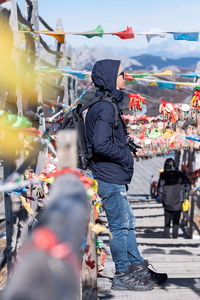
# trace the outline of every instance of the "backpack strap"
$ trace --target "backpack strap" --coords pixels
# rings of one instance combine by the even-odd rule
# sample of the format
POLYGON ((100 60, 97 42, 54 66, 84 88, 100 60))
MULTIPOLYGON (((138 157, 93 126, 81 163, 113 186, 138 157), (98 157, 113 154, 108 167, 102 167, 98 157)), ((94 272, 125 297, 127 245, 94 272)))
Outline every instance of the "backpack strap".
POLYGON ((115 130, 118 126, 119 120, 118 122, 119 118, 119 114, 117 106, 114 102, 113 103, 111 97, 106 96, 104 97, 99 97, 101 98, 95 97, 90 100, 84 105, 79 109, 79 113, 81 113, 88 108, 97 102, 101 101, 103 101, 101 100, 106 101, 112 104, 115 112, 114 128, 115 130))
POLYGON ((106 96, 100 97, 101 98, 95 97, 90 100, 78 110, 80 114, 85 110, 94 104, 100 101, 106 101, 113 105, 114 110, 115 114, 114 127, 113 125, 112 132, 112 139, 113 143, 115 143, 115 139, 114 132, 117 127, 118 127, 119 121, 119 112, 117 106, 112 100, 112 98, 107 95, 106 96))
POLYGON ((79 109, 79 113, 81 113, 91 106, 92 105, 101 100, 101 98, 95 97, 90 100, 84 105, 79 109))
POLYGON ((107 97, 103 98, 100 100, 106 101, 112 104, 115 112, 115 116, 114 127, 115 130, 118 126, 119 122, 119 112, 117 106, 112 100, 111 98, 107 97))

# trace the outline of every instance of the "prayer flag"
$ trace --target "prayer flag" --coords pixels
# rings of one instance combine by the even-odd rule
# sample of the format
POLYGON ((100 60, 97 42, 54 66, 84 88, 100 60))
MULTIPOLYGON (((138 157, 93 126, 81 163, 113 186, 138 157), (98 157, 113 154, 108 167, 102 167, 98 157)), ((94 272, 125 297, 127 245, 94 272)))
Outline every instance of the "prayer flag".
POLYGON ((126 30, 115 33, 112 33, 112 35, 115 35, 121 38, 122 39, 131 39, 135 37, 133 32, 132 27, 128 27, 128 25, 126 30))
POLYGON ((98 37, 102 37, 104 32, 104 30, 102 26, 100 25, 99 24, 96 28, 96 29, 89 31, 88 31, 84 33, 80 33, 80 35, 86 36, 87 38, 91 38, 96 36, 98 37))
MULTIPOLYGON (((133 78, 140 78, 150 75, 150 72, 143 72, 145 73, 137 74, 131 73, 127 73, 127 76, 131 76, 133 78)), ((126 73, 125 76, 126 78, 126 73)))
POLYGON ((81 79, 85 79, 87 76, 87 74, 81 71, 72 70, 71 68, 67 66, 67 67, 61 69, 57 69, 60 71, 65 74, 69 74, 73 76, 75 76, 81 79))
POLYGON ((174 73, 170 70, 165 70, 164 72, 160 72, 152 74, 152 75, 157 76, 172 76, 173 74, 174 73))
POLYGON ((126 84, 137 84, 137 82, 133 77, 130 81, 130 79, 125 79, 126 84))
POLYGON ((152 82, 148 83, 149 86, 153 86, 158 87, 158 83, 156 82, 152 82))
POLYGON ((182 74, 178 74, 175 76, 186 77, 190 77, 194 78, 199 77, 199 74, 192 72, 188 72, 190 73, 182 74))
POLYGON ((150 42, 152 38, 156 37, 165 38, 166 36, 166 34, 154 33, 147 33, 146 36, 147 41, 150 42))
POLYGON ((43 34, 52 36, 61 43, 64 44, 65 40, 65 32, 64 32, 60 30, 52 31, 44 30, 40 30, 42 31, 37 31, 34 33, 39 34, 43 34))
POLYGON ((176 88, 176 87, 175 83, 169 82, 164 82, 158 81, 157 84, 158 84, 158 88, 163 89, 168 89, 175 90, 176 88))
POLYGON ((199 39, 199 33, 197 32, 184 32, 186 33, 182 32, 184 33, 178 32, 168 32, 172 34, 173 34, 174 40, 181 40, 194 41, 198 41, 199 39))

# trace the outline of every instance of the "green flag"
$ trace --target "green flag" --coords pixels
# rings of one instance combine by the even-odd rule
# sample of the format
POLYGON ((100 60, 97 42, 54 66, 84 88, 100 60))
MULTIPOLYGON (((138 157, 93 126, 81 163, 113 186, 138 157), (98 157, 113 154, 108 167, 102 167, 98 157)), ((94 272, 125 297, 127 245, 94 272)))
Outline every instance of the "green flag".
POLYGON ((89 38, 91 38, 96 36, 100 37, 103 37, 104 30, 102 26, 100 25, 99 24, 96 28, 96 29, 89 31, 85 32, 87 33, 80 34, 89 38))
POLYGON ((131 76, 133 78, 140 78, 150 75, 150 72, 143 72, 145 73, 137 74, 131 73, 127 73, 127 75, 131 76))

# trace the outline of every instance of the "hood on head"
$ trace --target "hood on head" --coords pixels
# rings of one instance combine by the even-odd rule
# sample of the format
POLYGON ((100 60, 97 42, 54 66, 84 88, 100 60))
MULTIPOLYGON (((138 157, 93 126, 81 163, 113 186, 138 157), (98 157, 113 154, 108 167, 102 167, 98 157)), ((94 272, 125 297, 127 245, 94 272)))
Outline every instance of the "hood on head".
POLYGON ((166 160, 164 166, 164 171, 174 170, 178 169, 176 167, 176 164, 174 160, 175 159, 169 158, 167 159, 166 160))
POLYGON ((98 61, 94 64, 92 71, 92 78, 94 85, 100 89, 96 92, 97 96, 105 95, 106 91, 108 92, 118 101, 122 100, 123 96, 124 96, 123 92, 117 89, 116 84, 119 68, 121 62, 119 60, 106 59, 98 61))

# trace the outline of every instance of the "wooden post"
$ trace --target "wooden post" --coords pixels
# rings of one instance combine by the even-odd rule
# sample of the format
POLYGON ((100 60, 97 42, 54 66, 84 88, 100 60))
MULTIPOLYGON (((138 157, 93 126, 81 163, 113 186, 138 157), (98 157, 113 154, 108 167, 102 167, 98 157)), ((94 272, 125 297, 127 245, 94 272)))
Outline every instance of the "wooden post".
MULTIPOLYGON (((96 236, 89 227, 87 235, 87 250, 83 257, 81 277, 80 298, 78 299, 89 300, 87 299, 93 300, 97 299, 97 265, 96 242, 96 236), (94 267, 90 266, 85 262, 88 261, 94 262, 94 267)), ((77 164, 77 133, 73 130, 63 130, 58 133, 57 141, 57 145, 58 167, 59 169, 66 168, 76 168, 77 164)), ((94 207, 92 203, 90 206, 90 222, 94 224, 94 207)))
MULTIPOLYGON (((56 85, 60 86, 63 82, 64 90, 65 91, 59 90, 57 92, 57 98, 56 100, 57 104, 68 103, 68 91, 66 88, 66 83, 68 79, 63 76, 61 76, 59 75, 56 81, 56 85)), ((65 67, 66 54, 65 43, 64 45, 56 41, 55 44, 56 51, 59 53, 63 53, 63 57, 61 58, 60 56, 56 55, 55 58, 55 67, 57 68, 61 68, 65 67)), ((61 17, 57 19, 56 30, 60 30, 64 31, 64 30, 61 17)))
MULTIPOLYGON (((63 45, 56 40, 55 41, 55 50, 59 52, 63 52, 63 55, 65 55, 65 45, 63 45)), ((57 20, 56 26, 56 30, 60 30, 64 31, 63 24, 62 25, 62 20, 63 19, 59 18, 57 20)), ((55 57, 55 67, 59 67, 61 62, 61 57, 57 55, 55 57)))
MULTIPOLYGON (((35 25, 34 26, 34 31, 39 31, 39 20, 38 5, 38 0, 31 0, 33 5, 33 11, 32 13, 31 24, 35 25)), ((40 42, 38 38, 36 41, 36 52, 38 55, 39 58, 40 48, 40 42)))
MULTIPOLYGON (((33 9, 32 13, 31 24, 35 25, 34 26, 34 31, 39 31, 39 21, 38 4, 38 0, 31 0, 33 5, 33 9)), ((37 57, 36 64, 36 65, 40 65, 40 42, 38 37, 35 42, 35 48, 37 57)), ((41 76, 40 85, 39 83, 37 87, 38 95, 38 103, 41 104, 42 104, 43 100, 42 95, 42 85, 41 80, 42 82, 42 78, 41 76)), ((42 121, 39 128, 39 130, 43 130, 45 129, 44 126, 45 126, 42 121)))
POLYGON ((59 169, 66 168, 76 168, 77 166, 77 132, 74 130, 63 130, 58 132, 57 141, 57 151, 58 163, 58 167, 59 169))
MULTIPOLYGON (((10 22, 11 27, 13 31, 14 43, 13 54, 16 58, 16 75, 18 79, 19 79, 20 75, 19 53, 20 38, 18 28, 18 22, 17 9, 17 5, 16 0, 11 0, 12 7, 11 11, 10 22)), ((19 80, 18 80, 17 81, 17 85, 16 90, 17 98, 18 114, 23 115, 22 98, 22 94, 20 90, 19 80)))
MULTIPOLYGON (((69 99, 68 82, 68 76, 63 76, 60 82, 58 80, 58 83, 63 85, 64 89, 64 94, 62 98, 58 95, 57 99, 57 103, 60 103, 68 105, 69 103, 69 99)), ((63 57, 58 60, 57 56, 56 58, 56 67, 61 68, 65 67, 67 64, 66 50, 66 46, 67 45, 63 44, 60 46, 60 50, 63 54, 63 57)), ((60 30, 64 31, 63 23, 61 18, 60 17, 57 21, 56 30, 60 30)), ((58 41, 57 44, 58 46, 58 41)), ((58 48, 57 49, 58 51, 58 48)))
MULTIPOLYGON (((67 168, 77 168, 77 132, 74 130, 64 130, 58 132, 57 141, 57 149, 58 165, 58 169, 67 168)), ((82 298, 82 286, 81 279, 80 277, 80 282, 79 289, 77 292, 77 300, 81 300, 82 298)))
MULTIPOLYGON (((12 264, 12 245, 13 225, 13 216, 12 205, 11 196, 4 192, 5 217, 6 223, 6 241, 5 258, 5 262, 7 263, 7 267, 8 277, 9 275, 11 270, 12 264)), ((14 160, 10 157, 5 158, 4 156, 3 164, 4 176, 3 174, 4 179, 10 175, 15 169, 15 167, 14 160)))
POLYGON ((24 0, 24 16, 27 21, 28 18, 28 5, 26 1, 27 0, 24 0))

